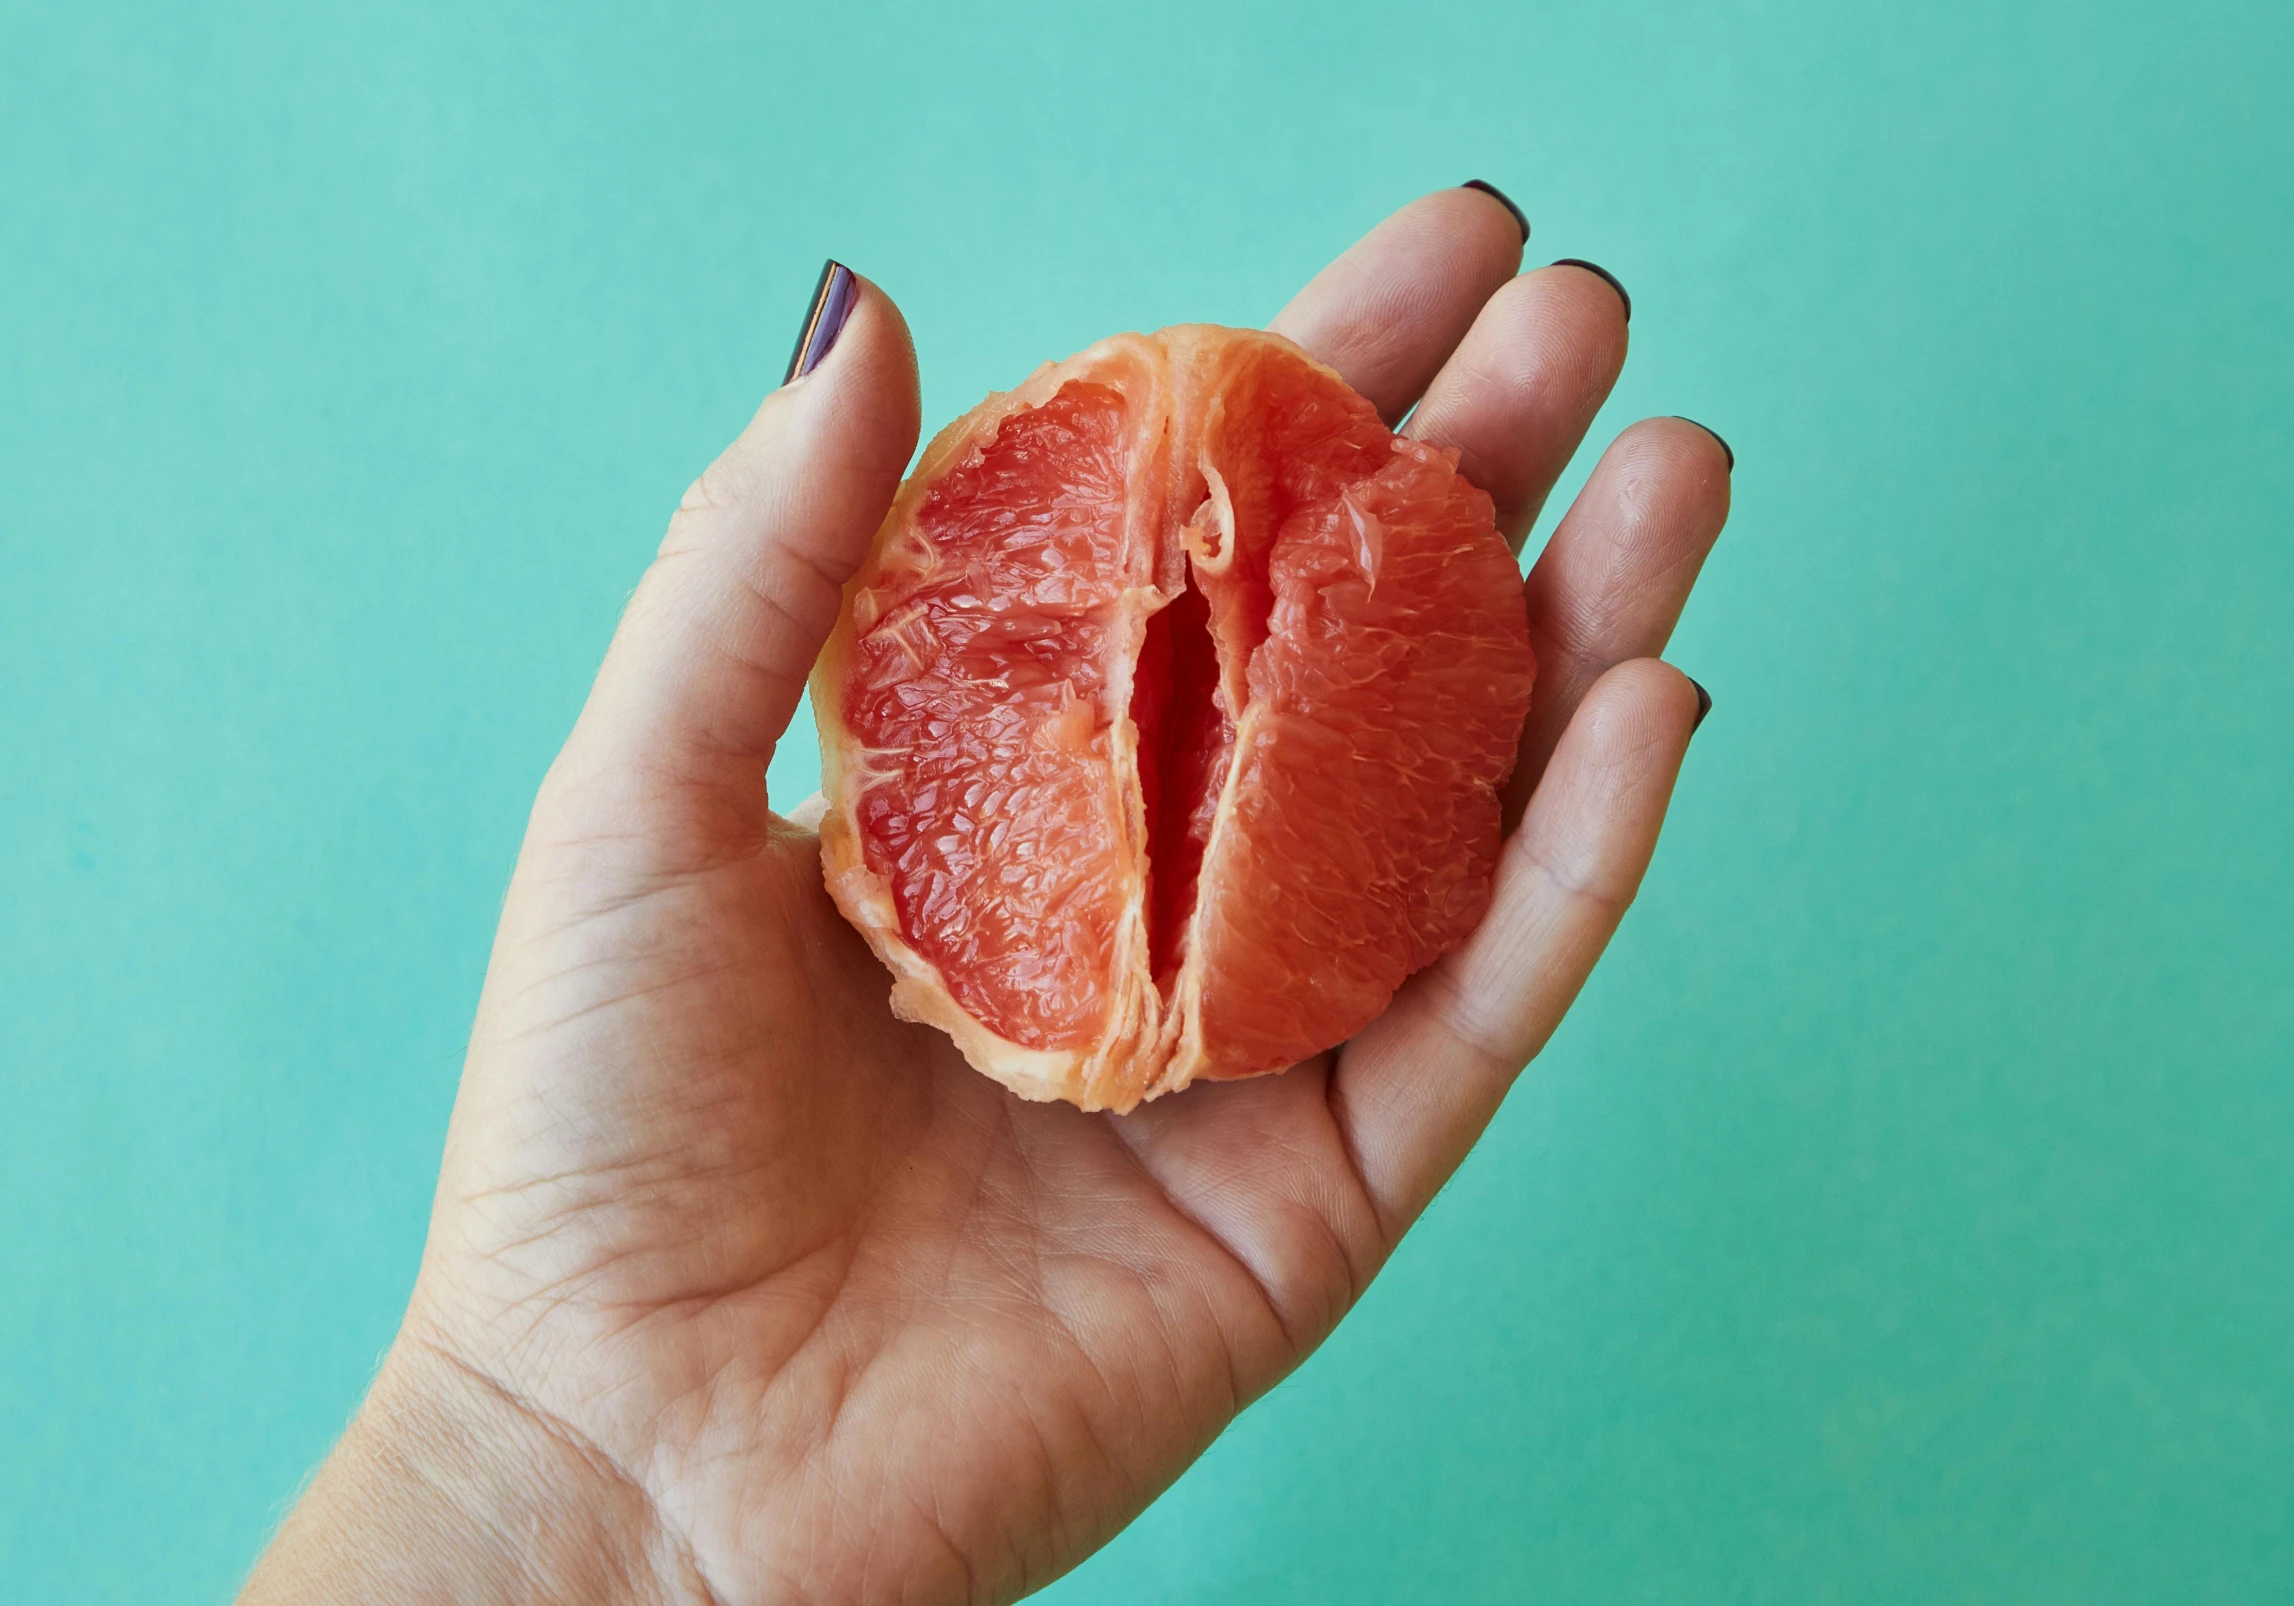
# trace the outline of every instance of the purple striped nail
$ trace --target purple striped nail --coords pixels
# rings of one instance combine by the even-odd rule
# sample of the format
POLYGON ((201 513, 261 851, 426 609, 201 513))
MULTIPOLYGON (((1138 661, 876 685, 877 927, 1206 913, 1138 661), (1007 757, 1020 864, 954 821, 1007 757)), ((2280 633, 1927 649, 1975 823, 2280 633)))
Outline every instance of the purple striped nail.
POLYGON ((811 374, 828 355, 846 322, 856 299, 857 280, 851 270, 831 258, 825 262, 782 383, 811 374))

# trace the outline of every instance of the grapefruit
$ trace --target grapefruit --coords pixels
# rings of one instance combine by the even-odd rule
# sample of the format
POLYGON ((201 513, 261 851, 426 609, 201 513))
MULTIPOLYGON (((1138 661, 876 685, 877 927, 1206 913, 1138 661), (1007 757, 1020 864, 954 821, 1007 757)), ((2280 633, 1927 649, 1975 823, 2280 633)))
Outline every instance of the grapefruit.
POLYGON ((1340 377, 1276 335, 1206 325, 1110 338, 982 403, 932 440, 877 533, 811 680, 828 806, 821 828, 825 880, 838 905, 892 972, 895 1010, 948 1032, 974 1066, 1025 1096, 1122 1111, 1196 1080, 1274 1072, 1337 1044, 1377 1017, 1405 978, 1463 940, 1485 910, 1500 841, 1499 789, 1510 773, 1534 675, 1521 582, 1486 495, 1458 474, 1456 453, 1395 436, 1340 377))

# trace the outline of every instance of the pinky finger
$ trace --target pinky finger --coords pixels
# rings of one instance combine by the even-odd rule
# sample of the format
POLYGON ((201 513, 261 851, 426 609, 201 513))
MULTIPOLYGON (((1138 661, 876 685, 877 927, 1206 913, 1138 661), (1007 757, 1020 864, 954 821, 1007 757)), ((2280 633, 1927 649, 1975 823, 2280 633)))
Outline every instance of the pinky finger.
POLYGON ((1329 1091, 1332 1107, 1390 1242, 1412 1222, 1462 1161, 1526 1063, 1543 1048, 1631 904, 1647 869, 1699 708, 1699 693, 1685 675, 1652 658, 1611 667, 1580 702, 1500 862, 1490 910, 1465 945, 1405 985, 1386 1014, 1342 1050, 1329 1091))

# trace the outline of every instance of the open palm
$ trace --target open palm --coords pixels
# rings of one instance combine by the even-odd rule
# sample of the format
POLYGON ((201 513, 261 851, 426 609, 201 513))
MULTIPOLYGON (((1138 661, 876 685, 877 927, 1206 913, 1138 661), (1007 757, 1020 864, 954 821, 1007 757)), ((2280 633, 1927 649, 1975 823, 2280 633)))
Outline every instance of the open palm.
MULTIPOLYGON (((1526 585, 1540 672, 1493 909, 1470 944, 1406 986, 1387 1015, 1345 1047, 1275 1078, 1199 1087, 1120 1117, 1023 1102, 968 1068, 944 1036, 890 1015, 887 974, 825 895, 806 809, 771 811, 765 763, 917 438, 914 358, 892 303, 870 286, 822 368, 779 392, 688 497, 626 617, 578 727, 541 791, 494 952, 413 1305, 379 1395, 452 1392, 532 1441, 616 1515, 599 1543, 627 1593, 736 1601, 1006 1601, 1053 1578, 1115 1532, 1334 1326, 1477 1135, 1570 1001, 1639 884, 1701 699, 1657 654, 1726 512, 1728 464, 1714 437, 1677 419, 1637 424, 1611 447, 1526 585)), ((1462 188, 1405 207, 1317 278, 1275 323, 1418 435, 1455 447, 1518 541, 1615 379, 1625 352, 1625 304, 1599 276, 1567 265, 1519 276, 1520 231, 1495 200, 1462 188)))

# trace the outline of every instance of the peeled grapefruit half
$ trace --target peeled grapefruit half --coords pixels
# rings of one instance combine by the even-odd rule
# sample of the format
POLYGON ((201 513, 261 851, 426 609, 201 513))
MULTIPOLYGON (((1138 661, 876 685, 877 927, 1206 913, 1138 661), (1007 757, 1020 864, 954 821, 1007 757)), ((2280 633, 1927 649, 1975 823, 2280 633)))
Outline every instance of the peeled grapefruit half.
POLYGON ((1026 1097, 1123 1110, 1194 1081, 1276 1071, 1341 1042, 1380 1014, 1402 980, 1463 940, 1485 910, 1500 840, 1498 791, 1510 773, 1534 675, 1521 583, 1487 496, 1458 475, 1456 454, 1395 436, 1342 379, 1278 336, 1207 325, 1110 338, 981 404, 936 436, 898 496, 853 581, 811 683, 824 770, 823 864, 829 891, 892 972, 895 1010, 948 1032, 974 1066, 1026 1097))

